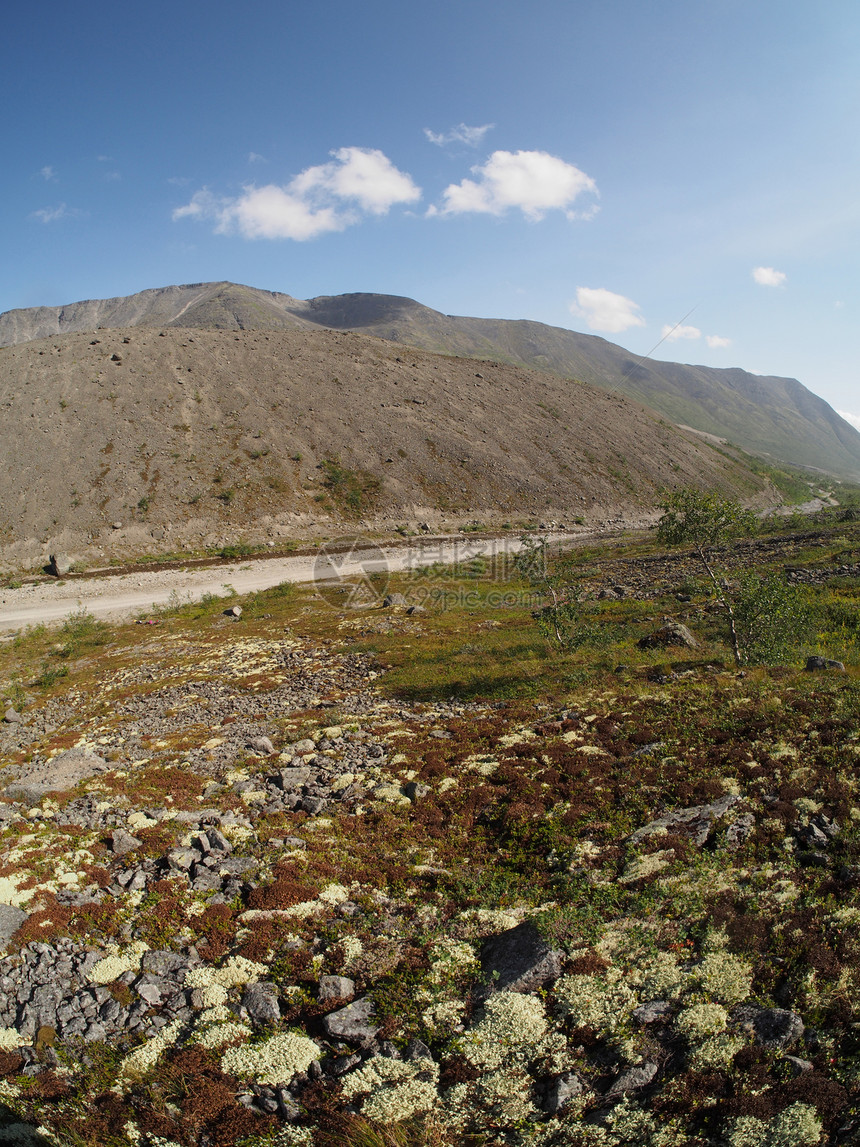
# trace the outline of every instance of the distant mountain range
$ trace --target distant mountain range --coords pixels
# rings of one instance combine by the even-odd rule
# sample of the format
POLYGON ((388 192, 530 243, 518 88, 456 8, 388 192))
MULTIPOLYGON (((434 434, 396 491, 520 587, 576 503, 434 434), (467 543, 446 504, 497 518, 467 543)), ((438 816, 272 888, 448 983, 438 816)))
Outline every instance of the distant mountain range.
POLYGON ((766 460, 817 469, 839 477, 860 480, 860 433, 796 379, 755 375, 737 368, 721 369, 642 359, 605 339, 526 320, 498 320, 444 315, 406 297, 360 293, 301 300, 285 294, 224 282, 154 288, 127 297, 9 311, 0 316, 0 347, 67 333, 131 326, 274 331, 324 328, 355 331, 445 355, 484 359, 538 370, 620 392, 662 413, 676 424, 725 439, 766 460))

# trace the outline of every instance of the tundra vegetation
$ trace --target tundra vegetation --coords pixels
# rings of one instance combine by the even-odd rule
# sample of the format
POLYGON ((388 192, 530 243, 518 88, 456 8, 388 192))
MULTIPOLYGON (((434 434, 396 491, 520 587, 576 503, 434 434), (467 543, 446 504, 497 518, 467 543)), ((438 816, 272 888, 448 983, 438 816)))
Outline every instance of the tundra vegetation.
POLYGON ((79 614, 59 630, 33 629, 0 646, 0 698, 11 703, 0 733, 6 792, 0 804, 0 916, 9 941, 0 959, 0 1141, 82 1147, 491 1147, 732 1147, 848 1144, 860 1135, 860 522, 823 515, 747 538, 627 540, 557 555, 538 541, 540 562, 504 571, 490 561, 399 576, 387 587, 407 604, 337 611, 304 588, 285 587, 229 601, 243 612, 225 616, 223 599, 180 603, 125 625, 107 626, 79 614), (786 586, 799 595, 807 630, 777 651, 770 619, 784 608, 786 586), (84 775, 62 791, 43 784, 46 770, 78 767, 84 775), (570 587, 562 627, 541 610, 561 588, 570 587), (696 645, 661 644, 682 624, 696 645), (815 654, 845 667, 805 669, 815 654), (724 604, 731 593, 737 647, 724 604))

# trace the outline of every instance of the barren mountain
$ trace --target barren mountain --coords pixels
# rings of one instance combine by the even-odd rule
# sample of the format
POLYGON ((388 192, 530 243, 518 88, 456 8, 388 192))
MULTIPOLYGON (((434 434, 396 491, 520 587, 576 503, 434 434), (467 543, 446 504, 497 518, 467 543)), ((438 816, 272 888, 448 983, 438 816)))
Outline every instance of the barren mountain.
POLYGON ((627 395, 665 414, 672 422, 723 437, 760 456, 856 479, 860 478, 860 434, 824 401, 794 379, 753 375, 745 371, 644 360, 601 338, 535 322, 448 316, 403 297, 363 293, 300 300, 284 294, 224 282, 151 289, 128 297, 6 312, 0 316, 0 345, 9 345, 62 333, 136 325, 271 331, 322 327, 358 331, 443 354, 486 359, 550 372, 627 395))
POLYGON ((651 506, 660 486, 695 482, 765 501, 777 501, 736 456, 676 427, 624 396, 523 368, 414 351, 365 335, 317 329, 279 332, 130 328, 52 337, 0 350, 0 407, 7 432, 0 438, 0 531, 7 563, 33 564, 54 547, 91 554, 230 543, 334 532, 346 521, 392 526, 428 520, 434 528, 474 519, 496 522, 593 520, 651 506))

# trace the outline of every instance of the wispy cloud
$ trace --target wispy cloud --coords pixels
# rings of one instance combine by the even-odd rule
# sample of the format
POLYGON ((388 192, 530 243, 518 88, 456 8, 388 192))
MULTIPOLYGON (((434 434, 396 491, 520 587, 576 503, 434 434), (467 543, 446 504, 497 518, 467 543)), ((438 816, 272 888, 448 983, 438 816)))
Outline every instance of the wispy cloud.
POLYGON ((639 305, 622 295, 610 291, 604 288, 592 288, 578 287, 576 295, 576 302, 569 306, 571 314, 577 317, 584 318, 590 329, 605 332, 619 333, 631 327, 646 325, 641 313, 639 305))
POLYGON ((785 281, 787 277, 787 273, 776 270, 772 267, 758 266, 752 270, 752 277, 757 284, 764 286, 777 287, 782 285, 785 281))
POLYGON ((712 349, 718 349, 730 347, 732 341, 730 338, 716 335, 706 335, 706 344, 712 349))
POLYGON ((120 171, 115 170, 104 173, 104 180, 113 182, 122 180, 122 175, 120 171))
POLYGON ((598 193, 594 180, 575 166, 545 152, 523 150, 515 152, 495 151, 485 164, 475 166, 471 169, 477 180, 466 179, 444 189, 442 207, 430 207, 429 215, 449 215, 473 212, 500 216, 512 208, 521 210, 529 220, 538 221, 550 210, 563 210, 569 219, 575 217, 572 208, 574 201, 585 192, 598 193))
POLYGON ((475 147, 479 146, 485 135, 496 125, 490 124, 479 126, 468 126, 463 122, 446 132, 436 133, 428 128, 424 128, 424 134, 430 142, 440 147, 455 143, 460 143, 470 147, 475 147))
POLYGON ((29 217, 37 220, 45 224, 53 223, 62 219, 80 216, 82 212, 76 208, 71 208, 64 202, 54 207, 48 207, 32 212, 29 217))
POLYGON ((307 240, 327 232, 342 230, 360 221, 363 215, 385 215, 394 204, 416 202, 422 194, 409 175, 401 171, 379 150, 347 146, 332 152, 333 161, 307 168, 286 185, 244 186, 241 196, 221 199, 205 188, 195 194, 189 203, 173 212, 173 220, 185 218, 214 221, 216 233, 238 233, 246 238, 307 240))
POLYGON ((841 418, 842 418, 850 424, 860 432, 860 413, 853 413, 842 411, 837 411, 841 418))
POLYGON ((695 340, 701 337, 701 330, 695 326, 682 324, 674 325, 667 324, 662 327, 661 334, 662 340, 670 342, 682 340, 695 340))
POLYGON ((55 169, 50 165, 45 165, 40 170, 39 174, 45 181, 52 182, 57 182, 57 177, 55 169))
POLYGON ((268 160, 261 154, 251 151, 248 155, 248 162, 251 163, 268 162, 268 160))

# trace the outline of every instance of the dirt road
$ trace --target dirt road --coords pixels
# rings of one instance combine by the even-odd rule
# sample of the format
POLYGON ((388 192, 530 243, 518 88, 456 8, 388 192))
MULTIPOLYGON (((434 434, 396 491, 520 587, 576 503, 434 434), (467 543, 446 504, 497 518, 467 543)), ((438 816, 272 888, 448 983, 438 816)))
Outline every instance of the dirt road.
MULTIPOLYGON (((56 623, 82 609, 97 617, 120 619, 172 602, 196 601, 208 594, 225 597, 259 591, 284 582, 316 583, 322 598, 332 588, 354 587, 357 595, 364 589, 375 594, 385 593, 377 577, 370 587, 369 576, 439 564, 453 564, 481 557, 498 562, 520 550, 522 544, 517 537, 461 538, 415 538, 406 544, 381 548, 365 539, 356 539, 353 547, 321 549, 316 555, 253 559, 200 569, 155 570, 29 585, 0 591, 0 631, 15 631, 27 626, 56 623)), ((585 538, 584 533, 549 535, 557 541, 585 538)))

